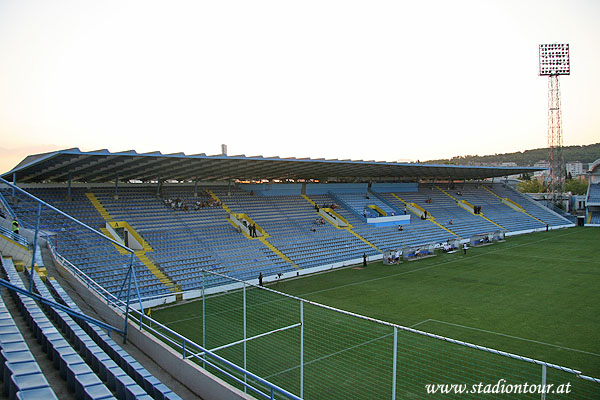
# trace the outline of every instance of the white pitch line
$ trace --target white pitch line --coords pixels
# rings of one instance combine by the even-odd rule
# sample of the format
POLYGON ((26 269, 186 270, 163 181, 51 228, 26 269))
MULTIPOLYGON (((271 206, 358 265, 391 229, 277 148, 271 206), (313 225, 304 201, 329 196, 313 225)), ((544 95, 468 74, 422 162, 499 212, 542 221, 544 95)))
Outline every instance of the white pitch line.
POLYGON ((425 320, 424 320, 415 324, 409 326, 409 328, 414 328, 422 324, 426 323, 430 321, 432 321, 432 319, 427 319, 425 320))
POLYGON ((468 329, 474 330, 486 333, 497 335, 519 340, 530 342, 562 349, 564 350, 577 352, 599 357, 600 357, 600 354, 595 353, 562 346, 521 337, 488 330, 466 326, 464 325, 449 322, 433 319, 428 319, 427 321, 435 322, 439 323, 458 327, 468 329))

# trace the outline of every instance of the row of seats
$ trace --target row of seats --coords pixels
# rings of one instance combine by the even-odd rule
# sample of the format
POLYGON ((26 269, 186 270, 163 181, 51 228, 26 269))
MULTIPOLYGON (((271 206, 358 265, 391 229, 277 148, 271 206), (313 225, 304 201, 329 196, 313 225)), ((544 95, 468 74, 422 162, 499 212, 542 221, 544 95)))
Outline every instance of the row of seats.
POLYGON ((0 376, 3 380, 3 393, 10 399, 57 399, 57 396, 50 386, 24 339, 20 331, 7 308, 4 302, 0 298, 0 376))
MULTIPOLYGON (((66 313, 47 306, 45 311, 52 316, 56 323, 71 340, 80 353, 86 353, 93 366, 98 366, 98 373, 107 383, 108 388, 117 393, 117 398, 152 398, 158 400, 175 400, 180 398, 150 373, 110 337, 106 332, 96 325, 87 322, 81 319, 74 320, 66 313)), ((46 287, 38 275, 33 274, 34 284, 40 295, 46 298, 51 298, 80 313, 83 313, 54 279, 48 279, 49 288, 46 287)))
MULTIPOLYGON (((81 399, 115 399, 110 391, 93 371, 60 333, 32 298, 15 292, 11 291, 20 311, 37 340, 41 345, 43 350, 53 362, 54 368, 60 371, 60 376, 65 380, 70 391, 75 392, 76 398, 81 399)), ((4 272, 11 283, 24 289, 26 289, 12 262, 8 262, 5 258, 3 264, 4 272)), ((33 389, 44 388, 47 383, 46 379, 42 373, 25 374, 27 387, 33 389)))
MULTIPOLYGON (((69 390, 73 391, 78 399, 132 399, 179 400, 179 396, 173 392, 150 373, 120 346, 102 328, 48 305, 43 305, 41 310, 30 297, 18 295, 16 298, 22 312, 34 331, 66 383, 69 390)), ((33 279, 33 285, 38 294, 47 299, 52 299, 80 313, 80 309, 54 279, 49 278, 47 288, 39 275, 35 273, 29 277, 33 279)), ((12 283, 24 288, 21 278, 9 259, 5 259, 3 269, 12 283)), ((33 381, 32 377, 27 382, 33 381)))
POLYGON ((600 203, 600 183, 595 183, 597 184, 590 184, 589 187, 588 194, 587 203, 600 203))

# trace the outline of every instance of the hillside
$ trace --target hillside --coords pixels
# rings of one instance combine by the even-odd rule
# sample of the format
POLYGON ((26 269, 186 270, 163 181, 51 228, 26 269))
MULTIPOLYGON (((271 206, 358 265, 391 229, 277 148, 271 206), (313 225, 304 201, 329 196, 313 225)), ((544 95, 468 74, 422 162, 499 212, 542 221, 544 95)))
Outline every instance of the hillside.
MULTIPOLYGON (((547 159, 548 148, 539 148, 520 152, 479 156, 476 155, 458 156, 448 159, 429 160, 425 163, 437 164, 474 165, 487 164, 499 164, 505 162, 513 162, 520 166, 531 166, 538 161, 547 159)), ((563 151, 565 162, 580 161, 584 163, 590 163, 600 158, 600 143, 581 146, 572 146, 564 147, 563 151)))

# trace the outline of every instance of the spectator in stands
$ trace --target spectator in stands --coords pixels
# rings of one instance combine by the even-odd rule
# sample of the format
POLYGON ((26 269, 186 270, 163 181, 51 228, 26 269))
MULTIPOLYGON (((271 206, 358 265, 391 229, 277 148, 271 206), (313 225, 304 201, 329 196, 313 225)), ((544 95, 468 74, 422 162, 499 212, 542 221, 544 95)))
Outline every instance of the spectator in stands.
POLYGON ((456 193, 458 196, 462 196, 462 192, 461 191, 457 191, 456 193))
POLYGON ((449 220, 448 224, 451 225, 453 225, 453 220, 449 220))
POLYGON ((426 203, 430 204, 431 202, 432 204, 432 198, 428 198, 426 201, 426 203))
POLYGON ((319 211, 319 207, 315 202, 315 209, 318 214, 319 211))
POLYGON ((408 214, 407 213, 407 208, 405 205, 404 210, 404 215, 408 214))
POLYGON ((319 222, 321 223, 319 224, 325 224, 325 221, 322 217, 319 222))
POLYGON ((398 231, 403 231, 403 226, 401 225, 398 226, 398 231))
POLYGON ((16 218, 14 218, 12 224, 12 229, 13 233, 18 234, 19 234, 19 224, 16 218))
POLYGON ((424 214, 424 219, 427 219, 428 213, 425 209, 424 214))
POLYGON ((367 218, 367 211, 365 207, 363 210, 363 217, 366 218, 367 218))

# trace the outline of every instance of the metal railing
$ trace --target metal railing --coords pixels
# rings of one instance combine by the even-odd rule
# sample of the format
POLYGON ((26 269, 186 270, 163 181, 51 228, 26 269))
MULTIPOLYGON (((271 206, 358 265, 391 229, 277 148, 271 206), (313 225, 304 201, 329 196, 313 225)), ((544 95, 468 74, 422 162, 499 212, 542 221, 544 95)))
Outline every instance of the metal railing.
POLYGON ((24 237, 11 231, 8 229, 2 226, 0 226, 0 234, 13 241, 21 245, 26 248, 30 247, 28 240, 24 237))

